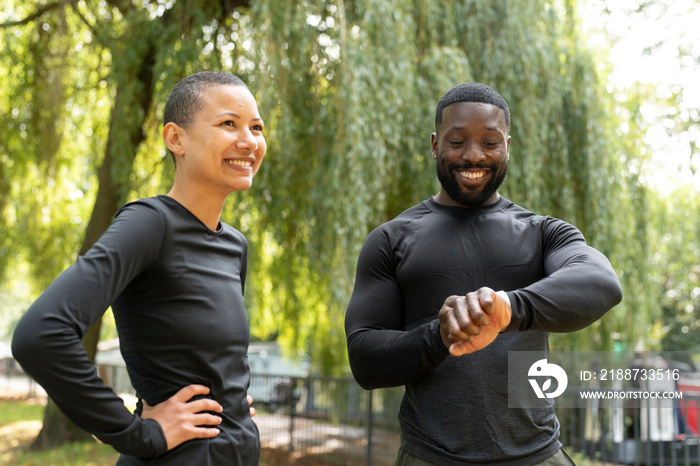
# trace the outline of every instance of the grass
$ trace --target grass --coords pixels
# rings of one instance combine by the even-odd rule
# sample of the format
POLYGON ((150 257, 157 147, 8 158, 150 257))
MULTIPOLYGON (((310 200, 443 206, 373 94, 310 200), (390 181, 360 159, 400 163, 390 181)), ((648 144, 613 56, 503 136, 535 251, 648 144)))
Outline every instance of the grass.
MULTIPOLYGON (((43 404, 26 400, 0 400, 0 465, 33 466, 113 466, 120 455, 109 446, 96 442, 72 443, 50 451, 36 452, 27 449, 41 428, 44 409, 43 404)), ((350 463, 330 455, 296 457, 296 455, 280 450, 263 450, 260 461, 260 466, 275 466, 280 464, 314 466, 346 465, 350 463)), ((583 455, 569 452, 578 466, 592 466, 596 463, 583 457, 583 455)))
MULTIPOLYGON (((0 399, 0 465, 27 466, 113 466, 119 455, 112 447, 96 442, 89 442, 68 444, 56 449, 41 452, 29 451, 28 447, 41 429, 44 410, 44 405, 35 401, 23 400, 6 400, 0 399)), ((284 451, 263 451, 260 462, 260 466, 275 466, 283 464, 312 466, 325 465, 341 465, 346 464, 341 459, 324 457, 320 458, 296 457, 284 451)))
MULTIPOLYGON (((3 464, 10 464, 28 466, 44 466, 48 465, 57 466, 73 466, 77 465, 88 466, 113 466, 116 462, 119 455, 115 450, 107 445, 100 444, 96 443, 77 443, 69 444, 53 450, 42 452, 30 452, 22 451, 17 454, 8 456, 7 461, 3 464)), ((5 462, 5 457, 0 454, 0 462, 5 462)))
POLYGON ((26 401, 4 400, 0 400, 0 428, 20 421, 41 421, 44 410, 44 405, 36 402, 26 401))
POLYGON ((90 466, 110 466, 114 465, 119 455, 109 446, 96 442, 73 443, 48 451, 38 452, 28 451, 28 447, 41 429, 44 406, 35 402, 23 400, 0 400, 0 464, 23 466, 73 466, 77 465, 90 466))

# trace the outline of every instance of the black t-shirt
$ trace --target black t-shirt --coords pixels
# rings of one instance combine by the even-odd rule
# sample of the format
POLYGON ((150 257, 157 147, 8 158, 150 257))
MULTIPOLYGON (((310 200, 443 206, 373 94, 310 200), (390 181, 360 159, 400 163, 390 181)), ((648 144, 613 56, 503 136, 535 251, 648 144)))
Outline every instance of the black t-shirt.
POLYGON ((436 464, 504 464, 521 465, 543 461, 559 449, 559 427, 552 404, 549 409, 511 409, 507 401, 508 351, 548 351, 548 332, 571 332, 591 324, 622 299, 618 278, 605 256, 588 246, 576 227, 557 219, 532 214, 502 197, 490 206, 471 208, 445 206, 429 199, 374 230, 367 238, 358 260, 355 288, 347 310, 345 323, 351 368, 356 379, 365 388, 407 385, 399 416, 404 450, 436 464), (457 358, 450 356, 439 335, 438 312, 448 295, 463 295, 484 286, 507 292, 512 308, 512 320, 505 332, 483 350, 457 358))
POLYGON ((250 416, 246 395, 250 379, 247 357, 249 329, 243 298, 247 256, 247 242, 240 232, 222 222, 218 231, 212 231, 183 206, 166 195, 130 203, 120 209, 111 225, 95 245, 57 278, 23 316, 14 335, 13 352, 25 370, 37 380, 67 416, 78 425, 139 463, 204 465, 208 464, 245 465, 257 464, 259 456, 259 434, 250 416), (152 406, 165 400, 188 384, 203 384, 210 388, 210 396, 223 406, 220 434, 213 438, 188 441, 167 453, 165 439, 159 425, 129 412, 110 388, 103 385, 80 343, 80 338, 111 304, 113 309, 122 351, 132 383, 138 395, 152 406))

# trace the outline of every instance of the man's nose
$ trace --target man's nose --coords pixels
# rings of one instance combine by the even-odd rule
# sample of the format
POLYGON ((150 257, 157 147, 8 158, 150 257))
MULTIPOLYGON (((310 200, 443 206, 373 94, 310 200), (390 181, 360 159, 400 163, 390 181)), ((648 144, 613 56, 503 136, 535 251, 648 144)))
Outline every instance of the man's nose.
POLYGON ((477 163, 481 161, 485 158, 482 148, 480 144, 472 141, 467 143, 461 157, 465 161, 473 163, 477 163))

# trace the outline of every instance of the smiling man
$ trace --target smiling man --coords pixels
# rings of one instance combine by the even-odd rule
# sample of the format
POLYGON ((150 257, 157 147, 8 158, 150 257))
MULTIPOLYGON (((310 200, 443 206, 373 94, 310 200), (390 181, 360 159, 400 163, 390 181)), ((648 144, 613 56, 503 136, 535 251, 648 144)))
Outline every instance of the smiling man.
POLYGON ((354 292, 348 306, 345 325, 351 367, 356 380, 366 389, 405 385, 406 390, 399 415, 402 442, 394 465, 561 465, 573 464, 561 447, 553 400, 546 409, 508 408, 508 351, 548 351, 548 332, 572 332, 590 325, 621 300, 620 282, 606 257, 586 244, 584 237, 574 226, 555 218, 533 214, 499 195, 498 189, 506 177, 511 145, 509 108, 503 98, 487 85, 467 82, 450 90, 438 102, 431 144, 441 190, 433 196, 371 232, 359 256, 354 292))

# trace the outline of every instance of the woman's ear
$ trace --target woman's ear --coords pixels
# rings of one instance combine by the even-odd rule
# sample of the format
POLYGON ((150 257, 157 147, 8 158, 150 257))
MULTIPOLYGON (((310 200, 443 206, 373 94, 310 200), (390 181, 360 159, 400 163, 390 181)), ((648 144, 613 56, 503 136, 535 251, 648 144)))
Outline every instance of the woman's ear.
POLYGON ((178 125, 172 122, 168 122, 163 129, 163 139, 168 149, 177 156, 181 156, 185 154, 184 145, 184 129, 178 125))

